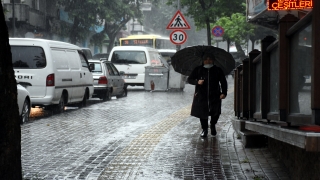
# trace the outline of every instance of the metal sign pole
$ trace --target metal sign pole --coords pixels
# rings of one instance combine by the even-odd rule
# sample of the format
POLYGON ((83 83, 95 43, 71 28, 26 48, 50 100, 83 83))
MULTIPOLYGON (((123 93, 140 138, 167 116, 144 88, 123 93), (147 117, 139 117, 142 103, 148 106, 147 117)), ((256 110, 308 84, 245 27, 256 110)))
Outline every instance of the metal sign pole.
MULTIPOLYGON (((181 49, 181 45, 176 45, 176 51, 179 51, 181 49)), ((178 0, 178 10, 180 11, 181 10, 180 1, 181 0, 178 0)))
POLYGON ((16 29, 15 24, 15 0, 12 0, 12 29, 13 27, 12 32, 12 37, 16 37, 15 36, 16 32, 15 34, 16 29))

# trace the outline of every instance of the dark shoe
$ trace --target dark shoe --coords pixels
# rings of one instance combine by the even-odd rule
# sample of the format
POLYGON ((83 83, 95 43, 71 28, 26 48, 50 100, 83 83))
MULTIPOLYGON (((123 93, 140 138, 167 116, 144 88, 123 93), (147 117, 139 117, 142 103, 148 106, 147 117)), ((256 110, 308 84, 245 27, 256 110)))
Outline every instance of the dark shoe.
POLYGON ((215 125, 214 125, 212 126, 211 127, 211 134, 212 136, 216 136, 217 133, 215 125))
POLYGON ((207 137, 208 131, 209 130, 203 130, 201 134, 199 135, 202 137, 207 137))

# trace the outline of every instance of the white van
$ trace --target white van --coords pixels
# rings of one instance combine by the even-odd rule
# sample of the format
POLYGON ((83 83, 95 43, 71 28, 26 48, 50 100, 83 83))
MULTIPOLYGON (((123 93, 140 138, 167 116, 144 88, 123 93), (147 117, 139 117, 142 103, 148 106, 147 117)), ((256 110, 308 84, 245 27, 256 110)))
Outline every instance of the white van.
POLYGON ((92 95, 94 90, 93 85, 93 79, 88 62, 81 49, 77 46, 67 43, 41 39, 17 38, 10 38, 9 41, 11 47, 13 68, 15 73, 16 80, 24 82, 28 84, 26 88, 30 94, 31 97, 32 107, 38 106, 50 108, 52 107, 58 112, 64 112, 64 105, 81 102, 80 105, 85 106, 87 101, 92 95))
POLYGON ((164 66, 168 67, 168 65, 161 55, 158 50, 149 47, 135 46, 117 46, 112 49, 108 58, 108 61, 110 61, 116 66, 119 71, 123 71, 124 73, 123 77, 125 80, 126 85, 137 86, 144 86, 145 76, 145 66, 164 66))

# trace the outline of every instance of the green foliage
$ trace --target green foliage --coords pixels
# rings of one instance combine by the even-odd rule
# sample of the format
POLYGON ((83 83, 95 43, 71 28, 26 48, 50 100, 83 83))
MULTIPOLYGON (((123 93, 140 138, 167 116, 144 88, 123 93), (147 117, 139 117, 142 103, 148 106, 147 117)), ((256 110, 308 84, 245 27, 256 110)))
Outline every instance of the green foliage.
POLYGON ((90 32, 90 28, 94 26, 99 24, 99 21, 97 21, 97 15, 101 13, 101 4, 104 0, 58 0, 57 2, 68 14, 69 20, 73 22, 72 24, 64 24, 64 26, 62 30, 61 35, 68 35, 70 39, 71 43, 75 44, 83 40, 88 36, 90 32))
MULTIPOLYGON (((215 0, 198 0, 194 1, 186 0, 180 0, 180 5, 182 9, 186 7, 187 11, 186 15, 194 19, 196 25, 198 29, 201 29, 206 27, 206 23, 208 19, 210 22, 214 22, 214 19, 216 19, 216 8, 217 1, 215 0)), ((176 0, 168 0, 166 4, 171 5, 177 8, 176 0)))
MULTIPOLYGON (((187 8, 187 12, 186 15, 194 19, 195 23, 196 26, 198 30, 201 29, 205 28, 207 29, 208 41, 208 45, 211 45, 211 30, 210 23, 215 24, 217 19, 219 19, 219 17, 230 17, 234 13, 240 13, 245 12, 245 5, 246 1, 244 0, 233 0, 232 2, 224 0, 198 0, 194 1, 186 0, 180 0, 180 4, 182 8, 187 8)), ((168 0, 167 3, 169 5, 177 6, 176 1, 177 0, 168 0)))
POLYGON ((215 8, 217 9, 216 12, 218 17, 230 17, 233 15, 231 14, 240 13, 245 13, 246 9, 246 0, 235 0, 229 1, 223 0, 219 0, 218 3, 218 7, 215 8))
POLYGON ((100 33, 104 33, 108 35, 110 41, 108 47, 108 52, 112 49, 115 39, 120 30, 124 28, 127 23, 132 19, 136 19, 138 22, 142 23, 142 19, 143 15, 140 9, 140 1, 130 0, 113 0, 112 4, 110 0, 104 0, 104 2, 103 6, 105 7, 109 7, 110 8, 105 8, 102 14, 101 15, 101 19, 105 19, 104 26, 104 30, 100 33))
POLYGON ((143 21, 144 26, 154 30, 155 34, 165 35, 169 36, 170 32, 171 31, 166 30, 166 27, 167 25, 170 21, 172 17, 177 10, 177 9, 171 6, 169 6, 164 3, 159 3, 157 6, 153 5, 152 7, 152 11, 150 12, 144 12, 144 23, 143 21))
POLYGON ((80 42, 86 39, 90 34, 95 33, 92 28, 96 25, 100 26, 104 26, 104 30, 98 34, 93 37, 90 42, 97 45, 101 45, 104 38, 104 34, 107 34, 112 44, 118 33, 125 25, 129 20, 134 18, 141 22, 142 17, 142 13, 140 10, 140 1, 130 0, 58 0, 58 4, 63 7, 66 12, 68 12, 69 18, 73 23, 68 25, 68 23, 63 26, 61 35, 69 36, 71 43, 75 44, 80 42))
POLYGON ((246 18, 243 14, 239 13, 234 13, 236 14, 232 14, 231 17, 223 17, 218 20, 214 25, 213 23, 213 27, 218 25, 224 28, 224 33, 223 38, 226 39, 227 39, 233 42, 241 44, 242 42, 248 38, 248 36, 253 35, 254 30, 255 28, 255 26, 249 23, 247 23, 246 18))

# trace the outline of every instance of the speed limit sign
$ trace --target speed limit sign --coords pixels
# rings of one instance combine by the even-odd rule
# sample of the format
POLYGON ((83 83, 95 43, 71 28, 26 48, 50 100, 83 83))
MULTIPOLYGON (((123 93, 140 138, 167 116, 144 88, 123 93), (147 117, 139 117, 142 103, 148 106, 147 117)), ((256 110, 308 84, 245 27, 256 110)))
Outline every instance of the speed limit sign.
POLYGON ((186 42, 187 38, 187 34, 184 31, 180 30, 177 30, 173 31, 170 35, 170 40, 173 44, 180 45, 186 42))

